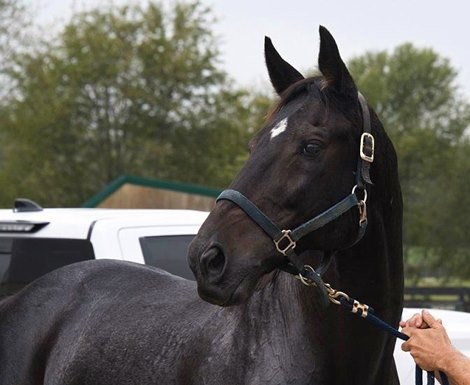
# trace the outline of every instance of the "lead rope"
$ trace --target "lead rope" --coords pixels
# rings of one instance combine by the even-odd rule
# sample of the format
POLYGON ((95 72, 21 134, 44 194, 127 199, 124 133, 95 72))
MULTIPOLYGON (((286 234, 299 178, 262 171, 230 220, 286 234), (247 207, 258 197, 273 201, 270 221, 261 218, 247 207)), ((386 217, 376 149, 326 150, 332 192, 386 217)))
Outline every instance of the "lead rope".
MULTIPOLYGON (((409 340, 409 336, 399 331, 375 315, 373 308, 352 298, 346 293, 336 290, 329 284, 323 282, 319 274, 310 265, 305 265, 303 271, 297 276, 303 284, 310 287, 322 284, 327 294, 330 301, 334 304, 338 305, 352 313, 357 315, 390 334, 405 341, 409 340)), ((423 370, 416 364, 415 377, 416 385, 423 385, 423 370)), ((434 372, 427 372, 427 385, 433 385, 435 382, 434 372)), ((443 385, 449 385, 448 379, 445 373, 441 371, 439 372, 443 385)))

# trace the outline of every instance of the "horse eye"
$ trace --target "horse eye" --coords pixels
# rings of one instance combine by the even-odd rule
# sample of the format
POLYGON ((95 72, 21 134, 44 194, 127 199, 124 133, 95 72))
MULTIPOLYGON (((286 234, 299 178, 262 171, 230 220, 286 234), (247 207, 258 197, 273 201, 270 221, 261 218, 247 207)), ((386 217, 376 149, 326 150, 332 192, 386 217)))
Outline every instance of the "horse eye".
POLYGON ((318 153, 321 149, 321 145, 318 143, 314 143, 310 142, 310 143, 305 144, 303 148, 303 154, 308 155, 314 155, 318 153))

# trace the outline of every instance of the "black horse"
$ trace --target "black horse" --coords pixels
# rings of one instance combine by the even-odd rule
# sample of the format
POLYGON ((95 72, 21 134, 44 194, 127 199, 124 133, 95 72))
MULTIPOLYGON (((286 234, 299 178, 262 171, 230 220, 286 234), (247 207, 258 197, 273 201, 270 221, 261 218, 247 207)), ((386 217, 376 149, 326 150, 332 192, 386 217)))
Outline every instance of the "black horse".
MULTIPOLYGON (((288 267, 286 260, 263 230, 237 204, 225 199, 219 201, 190 247, 189 262, 197 278, 199 294, 205 300, 225 307, 215 306, 198 298, 195 284, 147 266, 104 260, 71 265, 48 274, 0 304, 0 385, 27 385, 228 384, 398 384, 393 357, 394 339, 334 305, 324 306, 319 291, 305 286, 291 275, 280 270, 288 267)), ((359 173, 367 179, 358 168, 359 152, 370 164, 372 153, 363 154, 363 128, 369 116, 364 115, 355 85, 340 57, 335 41, 326 29, 320 27, 319 67, 322 76, 307 79, 281 58, 267 38, 265 48, 267 67, 274 87, 281 97, 264 127, 250 143, 251 156, 231 187, 245 196, 282 228, 293 228, 319 214, 352 193, 359 173)), ((324 279, 334 287, 373 306, 377 314, 396 327, 401 314, 403 285, 401 239, 402 204, 394 149, 375 114, 370 110, 371 133, 375 139, 375 158, 370 168, 371 184, 361 188, 359 202, 364 201, 367 192, 368 228, 361 240, 359 222, 365 218, 364 206, 352 207, 297 242, 294 253, 287 253, 296 266, 316 265, 323 255, 336 253, 324 279)), ((280 249, 291 249, 289 237, 284 237, 280 249)))

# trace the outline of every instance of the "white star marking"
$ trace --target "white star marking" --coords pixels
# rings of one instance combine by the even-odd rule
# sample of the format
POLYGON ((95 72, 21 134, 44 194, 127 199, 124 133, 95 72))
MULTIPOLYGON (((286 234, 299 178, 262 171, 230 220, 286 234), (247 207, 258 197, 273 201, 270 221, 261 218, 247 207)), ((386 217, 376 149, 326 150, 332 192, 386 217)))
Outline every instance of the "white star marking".
POLYGON ((288 118, 286 117, 277 124, 271 131, 271 139, 272 139, 285 131, 287 127, 288 123, 288 118))

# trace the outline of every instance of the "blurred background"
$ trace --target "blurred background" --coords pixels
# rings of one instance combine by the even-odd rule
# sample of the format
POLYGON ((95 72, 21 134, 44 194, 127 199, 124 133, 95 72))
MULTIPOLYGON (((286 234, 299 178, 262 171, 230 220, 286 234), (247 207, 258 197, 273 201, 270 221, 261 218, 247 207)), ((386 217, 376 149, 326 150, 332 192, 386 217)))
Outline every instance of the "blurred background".
MULTIPOLYGON (((0 206, 10 208, 15 197, 29 197, 45 207, 98 206, 103 200, 103 191, 115 192, 116 182, 132 176, 148 187, 171 187, 212 197, 228 185, 247 157, 246 144, 260 126, 274 98, 264 70, 263 35, 270 36, 283 57, 306 74, 315 74, 319 23, 331 31, 359 88, 378 114, 397 148, 405 207, 404 250, 409 303, 431 300, 469 312, 470 252, 470 53, 467 40, 469 7, 462 1, 428 2, 391 1, 325 2, 293 0, 289 2, 261 1, 136 1, 0 0, 0 206), (447 288, 432 294, 417 289, 421 287, 447 288)), ((139 207, 138 193, 129 204, 117 199, 116 206, 139 207)))

